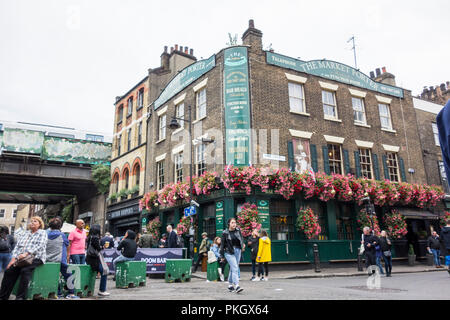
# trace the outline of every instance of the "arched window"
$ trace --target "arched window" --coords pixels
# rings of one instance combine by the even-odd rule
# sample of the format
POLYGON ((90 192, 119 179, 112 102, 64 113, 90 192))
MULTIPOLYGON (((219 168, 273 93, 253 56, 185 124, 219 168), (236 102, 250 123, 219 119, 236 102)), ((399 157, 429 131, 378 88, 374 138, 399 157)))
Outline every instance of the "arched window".
POLYGON ((134 167, 133 170, 133 175, 135 175, 135 185, 138 186, 139 186, 140 182, 140 166, 138 162, 134 167))
POLYGON ((129 171, 127 168, 124 172, 125 190, 126 189, 130 188, 129 187, 129 171))
POLYGON ((112 182, 112 193, 116 193, 118 192, 119 178, 119 174, 117 172, 113 175, 112 182))

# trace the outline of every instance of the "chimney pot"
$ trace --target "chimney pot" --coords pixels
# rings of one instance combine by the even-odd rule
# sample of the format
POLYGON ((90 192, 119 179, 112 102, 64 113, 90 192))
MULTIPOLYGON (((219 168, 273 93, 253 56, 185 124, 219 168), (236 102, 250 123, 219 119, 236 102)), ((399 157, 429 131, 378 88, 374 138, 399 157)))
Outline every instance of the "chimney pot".
POLYGON ((164 53, 167 53, 168 46, 164 46, 164 53))
POLYGON ((376 68, 376 75, 377 77, 381 75, 380 68, 376 68))
POLYGON ((386 67, 382 67, 382 72, 385 73, 386 73, 386 67))
POLYGON ((174 50, 174 47, 171 47, 171 54, 174 50))
POLYGON ((190 55, 193 56, 193 49, 190 49, 190 55))
POLYGON ((175 47, 175 51, 178 51, 178 45, 176 43, 175 47))
POLYGON ((183 52, 183 46, 180 46, 180 51, 183 52))
POLYGON ((187 55, 188 53, 188 48, 189 47, 185 46, 185 51, 184 51, 187 55))
POLYGON ((249 21, 249 28, 255 28, 254 25, 254 21, 255 20, 251 19, 249 21))
POLYGON ((374 71, 370 71, 370 78, 373 78, 371 79, 375 78, 375 74, 374 71))
POLYGON ((443 82, 440 86, 441 91, 445 91, 446 89, 446 87, 444 83, 443 82))

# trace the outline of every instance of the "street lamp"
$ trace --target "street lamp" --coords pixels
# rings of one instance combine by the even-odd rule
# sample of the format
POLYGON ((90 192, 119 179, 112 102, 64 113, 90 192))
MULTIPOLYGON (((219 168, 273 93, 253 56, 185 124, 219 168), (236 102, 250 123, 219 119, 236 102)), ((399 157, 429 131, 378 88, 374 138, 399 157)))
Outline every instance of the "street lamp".
POLYGON ((362 200, 363 204, 364 202, 366 212, 369 216, 371 224, 372 234, 374 234, 373 217, 375 214, 375 208, 373 204, 370 200, 370 197, 364 197, 362 200))

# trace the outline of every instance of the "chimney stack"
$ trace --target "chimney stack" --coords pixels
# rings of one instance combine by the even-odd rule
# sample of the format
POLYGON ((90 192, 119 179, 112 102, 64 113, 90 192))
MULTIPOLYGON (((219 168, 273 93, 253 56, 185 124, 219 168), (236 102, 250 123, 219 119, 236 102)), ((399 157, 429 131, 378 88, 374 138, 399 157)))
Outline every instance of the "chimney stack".
POLYGON ((370 77, 371 79, 375 78, 375 74, 374 71, 370 71, 370 77))
POLYGON ((376 68, 376 76, 379 77, 381 75, 380 68, 376 68))
POLYGON ((167 51, 168 46, 164 46, 164 51, 161 55, 161 67, 166 70, 170 69, 169 68, 170 62, 169 63, 170 57, 170 56, 167 51))
POLYGON ((190 49, 190 55, 193 56, 193 49, 190 49))
POLYGON ((249 22, 249 26, 242 36, 242 40, 243 44, 251 47, 250 51, 251 50, 260 51, 264 50, 262 48, 262 32, 259 30, 255 28, 254 20, 250 18, 249 22))
POLYGON ((178 44, 175 44, 175 51, 178 51, 178 44))
POLYGON ((386 67, 382 67, 382 73, 386 73, 386 67))
POLYGON ((188 48, 189 47, 185 46, 185 51, 184 51, 187 55, 188 53, 188 48))

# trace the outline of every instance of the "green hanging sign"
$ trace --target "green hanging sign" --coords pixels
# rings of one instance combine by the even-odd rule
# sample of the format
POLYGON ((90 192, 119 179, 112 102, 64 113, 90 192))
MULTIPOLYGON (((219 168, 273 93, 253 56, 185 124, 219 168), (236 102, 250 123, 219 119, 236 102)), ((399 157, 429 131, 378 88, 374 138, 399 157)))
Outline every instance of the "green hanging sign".
POLYGON ((257 208, 259 216, 261 220, 261 225, 262 223, 261 229, 262 229, 266 230, 270 239, 270 233, 271 235, 270 228, 270 219, 269 206, 269 202, 266 200, 258 200, 257 204, 257 208))
POLYGON ((250 145, 251 141, 250 118, 249 81, 248 72, 248 55, 246 47, 232 47, 224 51, 224 94, 225 116, 226 142, 226 163, 236 166, 248 166, 250 163, 250 145))
POLYGON ((222 201, 218 201, 216 204, 216 236, 219 237, 222 235, 224 228, 224 202, 222 201))

